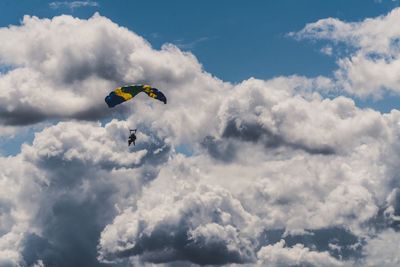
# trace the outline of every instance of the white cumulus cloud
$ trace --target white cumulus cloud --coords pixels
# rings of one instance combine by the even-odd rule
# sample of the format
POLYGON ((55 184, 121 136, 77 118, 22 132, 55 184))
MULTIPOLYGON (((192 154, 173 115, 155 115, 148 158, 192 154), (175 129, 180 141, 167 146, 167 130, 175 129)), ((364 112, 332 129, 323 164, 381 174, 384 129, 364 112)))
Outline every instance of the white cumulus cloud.
POLYGON ((385 91, 393 92, 397 95, 400 91, 399 67, 400 63, 399 59, 400 53, 400 30, 394 26, 400 23, 400 9, 396 8, 387 14, 374 18, 368 18, 359 22, 348 22, 333 18, 322 19, 316 22, 308 24, 300 31, 290 35, 301 38, 332 41, 336 45, 344 44, 350 51, 347 55, 340 57, 337 63, 339 67, 335 74, 340 87, 357 96, 364 97, 370 96, 377 97, 381 97, 385 91))

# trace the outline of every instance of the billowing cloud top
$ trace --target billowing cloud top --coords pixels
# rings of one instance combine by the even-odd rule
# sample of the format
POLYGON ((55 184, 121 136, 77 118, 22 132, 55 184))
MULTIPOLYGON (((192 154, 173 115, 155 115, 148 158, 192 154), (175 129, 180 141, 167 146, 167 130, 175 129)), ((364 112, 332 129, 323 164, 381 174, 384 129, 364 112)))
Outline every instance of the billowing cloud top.
POLYGON ((185 87, 194 94, 195 90, 189 87, 196 79, 205 80, 208 76, 201 73, 201 66, 191 54, 184 53, 175 47, 170 45, 164 46, 161 51, 153 50, 144 39, 124 28, 120 27, 104 17, 96 15, 86 21, 66 16, 62 16, 51 19, 39 19, 35 17, 25 16, 21 26, 14 26, 0 29, 0 38, 7 41, 0 44, 0 63, 9 66, 9 71, 0 75, 0 85, 2 89, 0 97, 0 120, 7 125, 21 125, 35 123, 43 120, 57 118, 98 119, 110 116, 110 111, 104 108, 103 98, 114 88, 122 84, 146 82, 156 86, 161 86, 165 90, 176 90, 185 87))
MULTIPOLYGON (((263 81, 252 78, 237 84, 226 83, 203 71, 201 65, 192 54, 183 52, 173 45, 164 45, 161 50, 154 50, 143 38, 97 14, 86 21, 66 16, 44 19, 25 17, 21 25, 0 29, 0 38, 10 41, 0 44, 0 62, 10 68, 0 75, 0 119, 3 126, 23 125, 51 119, 59 120, 35 133, 33 144, 23 144, 20 154, 0 159, 0 266, 115 266, 144 265, 148 263, 161 263, 167 266, 193 264, 286 266, 398 266, 396 251, 399 242, 400 190, 398 162, 400 158, 400 111, 394 110, 386 114, 369 109, 359 109, 349 97, 324 98, 319 92, 335 87, 337 82, 324 77, 309 78, 294 76, 263 81), (110 112, 102 99, 114 87, 131 81, 148 83, 163 89, 170 102, 164 105, 141 96, 132 104, 110 112), (126 142, 129 127, 139 126, 137 146, 128 147, 126 142), (119 117, 102 123, 85 121, 119 117)), ((326 22, 308 26, 298 34, 302 36, 313 36, 314 28, 326 22)), ((366 25, 368 21, 354 25, 332 20, 348 30, 366 25)), ((399 11, 395 10, 387 16, 374 19, 375 24, 383 23, 399 11)))
POLYGON ((345 44, 347 50, 352 52, 339 60, 338 61, 339 68, 335 74, 338 81, 339 85, 352 94, 363 97, 370 96, 380 97, 386 91, 393 92, 399 95, 400 89, 399 71, 400 41, 400 28, 393 26, 398 24, 400 20, 400 9, 396 8, 385 16, 381 16, 373 19, 369 18, 363 21, 349 23, 333 18, 322 19, 314 23, 307 24, 305 28, 296 33, 291 33, 291 35, 300 38, 331 41, 335 44, 345 44))

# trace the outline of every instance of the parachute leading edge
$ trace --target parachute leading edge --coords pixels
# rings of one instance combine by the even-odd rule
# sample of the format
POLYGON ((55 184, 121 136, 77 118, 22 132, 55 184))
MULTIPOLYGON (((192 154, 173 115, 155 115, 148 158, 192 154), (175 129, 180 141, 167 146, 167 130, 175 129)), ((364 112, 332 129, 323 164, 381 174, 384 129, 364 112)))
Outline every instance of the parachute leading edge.
POLYGON ((107 104, 109 108, 111 108, 115 106, 131 99, 137 95, 138 93, 143 92, 147 94, 148 96, 163 102, 165 105, 167 102, 167 100, 164 94, 160 91, 159 90, 148 85, 131 85, 129 86, 125 86, 117 88, 113 91, 107 96, 106 95, 105 101, 107 104))

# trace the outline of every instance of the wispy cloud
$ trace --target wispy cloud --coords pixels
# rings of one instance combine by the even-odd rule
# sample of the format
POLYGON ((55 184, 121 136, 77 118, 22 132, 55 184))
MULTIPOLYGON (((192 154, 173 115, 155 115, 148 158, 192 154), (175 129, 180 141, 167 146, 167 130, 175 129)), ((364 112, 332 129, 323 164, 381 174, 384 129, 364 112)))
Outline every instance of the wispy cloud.
MULTIPOLYGON (((374 0, 374 2, 378 3, 382 3, 386 1, 384 0, 374 0)), ((398 2, 398 0, 390 0, 390 2, 398 2)))
POLYGON ((330 46, 324 46, 324 47, 320 49, 321 53, 326 54, 324 55, 332 56, 333 50, 334 49, 330 46))
POLYGON ((74 1, 70 2, 66 1, 60 2, 62 1, 59 1, 55 2, 51 2, 49 5, 51 8, 56 9, 65 7, 68 8, 72 9, 84 7, 98 7, 99 5, 99 3, 94 1, 74 1))
POLYGON ((208 37, 201 37, 191 41, 187 41, 183 39, 177 39, 175 45, 181 49, 193 49, 199 44, 210 40, 214 38, 208 37))

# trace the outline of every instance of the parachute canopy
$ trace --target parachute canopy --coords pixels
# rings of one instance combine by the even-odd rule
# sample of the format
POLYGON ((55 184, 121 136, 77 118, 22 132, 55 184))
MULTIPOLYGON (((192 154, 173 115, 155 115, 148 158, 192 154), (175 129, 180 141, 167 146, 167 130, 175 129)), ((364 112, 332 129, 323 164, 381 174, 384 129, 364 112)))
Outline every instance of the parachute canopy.
POLYGON ((107 104, 109 108, 111 108, 115 106, 131 99, 139 93, 142 92, 146 93, 148 96, 163 102, 165 105, 167 102, 167 100, 164 94, 160 91, 159 90, 148 85, 128 85, 130 86, 125 86, 117 88, 113 91, 107 96, 106 95, 105 101, 107 104))

